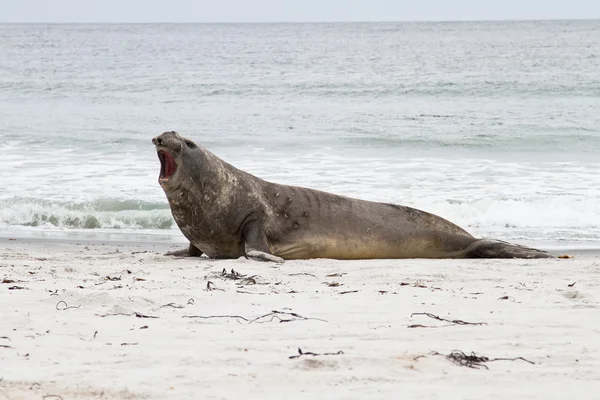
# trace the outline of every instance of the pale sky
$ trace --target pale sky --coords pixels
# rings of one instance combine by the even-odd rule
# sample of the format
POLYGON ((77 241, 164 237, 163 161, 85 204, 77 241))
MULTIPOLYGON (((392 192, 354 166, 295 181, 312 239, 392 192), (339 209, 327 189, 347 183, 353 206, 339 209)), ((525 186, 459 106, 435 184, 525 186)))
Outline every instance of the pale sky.
POLYGON ((554 19, 600 19, 600 0, 0 0, 0 22, 284 22, 351 21, 493 20, 554 19))

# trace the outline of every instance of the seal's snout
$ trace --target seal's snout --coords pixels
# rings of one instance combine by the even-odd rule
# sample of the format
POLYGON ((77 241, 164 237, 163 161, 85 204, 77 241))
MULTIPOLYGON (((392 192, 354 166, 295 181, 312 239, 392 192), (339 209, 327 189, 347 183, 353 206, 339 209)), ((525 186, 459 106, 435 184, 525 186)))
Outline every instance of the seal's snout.
POLYGON ((152 143, 157 146, 171 147, 174 151, 179 144, 179 143, 182 138, 174 131, 163 132, 161 135, 156 136, 152 139, 152 143))

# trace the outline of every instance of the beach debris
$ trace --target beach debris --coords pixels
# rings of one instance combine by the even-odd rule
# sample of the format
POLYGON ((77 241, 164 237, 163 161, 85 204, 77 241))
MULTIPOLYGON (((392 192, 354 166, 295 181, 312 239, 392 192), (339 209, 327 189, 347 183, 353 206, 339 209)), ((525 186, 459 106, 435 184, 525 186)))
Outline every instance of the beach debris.
POLYGON ((51 331, 49 330, 47 330, 43 333, 35 333, 35 335, 27 335, 23 337, 34 339, 37 337, 40 337, 45 335, 50 334, 51 331))
POLYGON ((519 285, 517 286, 513 286, 514 288, 518 290, 533 291, 533 289, 528 288, 525 283, 519 282, 519 285))
POLYGON ((60 301, 55 305, 56 310, 63 311, 69 309, 75 309, 81 307, 81 305, 74 306, 70 306, 64 301, 60 301), (59 308, 59 305, 62 305, 60 304, 64 305, 59 308))
POLYGON ((335 353, 323 353, 303 352, 300 347, 299 349, 298 347, 298 354, 296 355, 289 356, 289 359, 293 359, 302 357, 303 356, 325 356, 340 355, 345 354, 341 350, 335 353))
POLYGON ((8 284, 15 283, 15 280, 10 279, 6 278, 4 278, 1 283, 4 284, 8 284))
POLYGON ((507 300, 510 298, 508 297, 510 296, 507 295, 503 296, 497 299, 500 300, 507 300))
POLYGON ((323 284, 327 285, 329 287, 338 287, 344 285, 337 282, 323 282, 323 284))
MULTIPOLYGON (((453 320, 442 318, 438 316, 431 313, 423 312, 418 312, 420 313, 415 313, 411 314, 411 318, 412 317, 416 315, 424 315, 428 317, 439 321, 446 322, 450 323, 454 325, 487 325, 487 323, 485 322, 469 322, 457 319, 453 320)), ((408 328, 426 327, 430 327, 432 326, 414 325, 409 325, 408 328)))
POLYGON ((269 293, 257 292, 252 292, 240 290, 236 290, 236 293, 244 294, 261 295, 265 295, 269 293))
POLYGON ((221 271, 221 278, 239 281, 237 284, 240 285, 252 285, 257 284, 256 277, 257 279, 258 275, 253 275, 248 277, 246 274, 242 274, 232 268, 230 273, 227 272, 225 268, 221 271))
POLYGON ((125 342, 120 344, 122 346, 138 345, 139 344, 138 342, 130 343, 125 342))
POLYGON ((110 281, 119 281, 121 280, 121 276, 115 277, 117 276, 112 277, 108 275, 105 278, 105 280, 110 281))
POLYGON ((346 273, 332 273, 334 274, 329 274, 325 276, 327 277, 343 277, 341 276, 348 274, 346 273))
POLYGON ((43 395, 42 398, 43 400, 52 399, 64 400, 61 396, 53 394, 43 395))
POLYGON ((568 287, 572 287, 577 283, 575 282, 572 283, 567 285, 568 287))
POLYGON ((224 291, 224 289, 217 288, 213 282, 211 281, 207 281, 206 291, 212 291, 217 290, 224 291))
POLYGON ((285 312, 275 310, 263 315, 252 319, 237 315, 214 315, 204 316, 196 315, 182 316, 182 318, 199 319, 236 319, 238 322, 243 321, 249 324, 252 323, 261 323, 272 322, 276 320, 281 323, 302 320, 319 320, 317 321, 327 322, 326 320, 315 318, 305 317, 293 312, 285 312), (288 316, 288 318, 282 318, 282 316, 288 316))
POLYGON ((227 279, 231 279, 235 280, 240 279, 244 277, 246 277, 247 276, 236 271, 232 268, 230 273, 227 273, 226 269, 224 267, 221 273, 221 276, 227 279))
MULTIPOLYGON (((0 336, 0 339, 3 340, 9 340, 7 341, 11 342, 11 339, 9 337, 5 336, 0 336)), ((0 344, 0 348, 12 348, 12 346, 3 344, 0 344)))
POLYGON ((255 278, 256 276, 257 275, 245 278, 236 284, 241 286, 246 285, 256 285, 257 283, 257 282, 255 278))
POLYGON ((195 301, 193 298, 190 298, 187 303, 189 305, 194 305, 195 301))
MULTIPOLYGON (((484 363, 499 361, 514 361, 521 360, 531 364, 536 364, 522 357, 510 358, 495 358, 491 359, 484 356, 478 356, 474 351, 469 355, 459 350, 454 350, 449 354, 445 355, 435 351, 429 354, 431 355, 444 357, 456 365, 476 369, 484 368, 489 370, 489 367, 484 363)), ((414 358, 415 362, 419 358, 426 357, 424 356, 419 356, 414 358)))
POLYGON ((573 258, 575 257, 565 254, 564 255, 560 255, 556 258, 563 259, 568 259, 573 258))
POLYGON ((157 319, 160 317, 146 315, 138 312, 134 312, 132 313, 117 313, 97 314, 94 315, 98 316, 104 318, 104 317, 113 316, 134 316, 138 318, 150 318, 157 319))
POLYGON ((138 318, 144 318, 148 319, 148 318, 152 319, 156 319, 160 317, 155 316, 151 316, 143 314, 138 312, 134 312, 133 315, 138 318))
POLYGON ((87 339, 79 338, 83 341, 90 342, 95 339, 96 339, 96 337, 98 333, 98 331, 96 330, 93 335, 92 339, 86 340, 87 339))
POLYGON ((288 274, 288 276, 299 276, 304 275, 313 277, 317 278, 316 277, 314 274, 306 273, 291 273, 293 274, 288 274))
POLYGON ((26 287, 20 286, 15 286, 17 285, 8 287, 8 290, 22 290, 26 289, 26 287))
POLYGON ((344 295, 344 294, 355 293, 359 292, 359 290, 351 290, 347 291, 339 292, 339 294, 344 295))
POLYGON ((160 306, 160 308, 170 307, 179 309, 183 309, 184 307, 183 305, 179 305, 174 303, 170 303, 160 306))
POLYGON ((423 284, 419 283, 413 283, 413 284, 405 282, 400 283, 400 286, 409 286, 419 288, 427 288, 427 286, 423 284))

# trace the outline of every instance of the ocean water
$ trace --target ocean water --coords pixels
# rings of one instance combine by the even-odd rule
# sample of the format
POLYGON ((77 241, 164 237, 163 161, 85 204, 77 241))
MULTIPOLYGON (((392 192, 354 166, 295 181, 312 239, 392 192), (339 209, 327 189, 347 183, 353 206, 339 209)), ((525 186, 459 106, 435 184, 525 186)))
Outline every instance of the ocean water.
POLYGON ((150 138, 172 129, 202 144, 223 159, 262 178, 282 183, 307 186, 370 200, 408 205, 443 216, 477 235, 553 247, 600 247, 600 21, 577 21, 428 23, 41 25, 0 25, 0 230, 6 234, 143 234, 152 237, 181 238, 158 182, 159 164, 150 138))

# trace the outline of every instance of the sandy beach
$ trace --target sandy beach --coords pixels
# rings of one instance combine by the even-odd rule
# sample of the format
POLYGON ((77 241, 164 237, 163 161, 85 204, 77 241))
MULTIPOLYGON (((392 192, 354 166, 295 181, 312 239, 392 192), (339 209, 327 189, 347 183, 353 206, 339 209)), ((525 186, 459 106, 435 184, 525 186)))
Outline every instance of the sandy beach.
POLYGON ((157 399, 314 398, 525 399, 597 398, 600 385, 600 333, 599 314, 600 260, 596 254, 571 254, 574 258, 549 260, 389 260, 349 261, 325 260, 293 261, 278 264, 244 260, 177 259, 161 255, 174 245, 64 240, 51 240, 0 238, 0 399, 157 399), (455 350, 491 359, 455 359, 445 357, 455 350))

